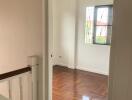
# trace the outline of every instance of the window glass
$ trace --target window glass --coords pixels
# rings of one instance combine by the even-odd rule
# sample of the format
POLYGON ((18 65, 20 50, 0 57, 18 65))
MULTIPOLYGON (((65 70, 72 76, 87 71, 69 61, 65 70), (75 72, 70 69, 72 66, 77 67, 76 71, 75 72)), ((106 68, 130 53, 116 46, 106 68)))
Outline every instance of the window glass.
POLYGON ((98 8, 97 11, 97 18, 96 25, 108 25, 108 8, 98 8))
POLYGON ((108 30, 107 33, 108 31, 107 36, 107 44, 111 44, 112 32, 112 26, 108 26, 107 29, 108 30))
POLYGON ((92 36, 93 38, 93 31, 94 25, 93 27, 94 23, 94 7, 87 7, 86 10, 86 17, 85 30, 85 43, 92 43, 93 41, 92 36))
POLYGON ((107 26, 97 26, 96 29, 96 37, 95 42, 99 44, 106 44, 107 40, 107 26))
POLYGON ((105 6, 100 6, 90 7, 86 7, 86 15, 85 30, 85 43, 89 43, 100 44, 108 45, 111 44, 112 29, 113 13, 113 7, 111 5, 107 5, 105 6))

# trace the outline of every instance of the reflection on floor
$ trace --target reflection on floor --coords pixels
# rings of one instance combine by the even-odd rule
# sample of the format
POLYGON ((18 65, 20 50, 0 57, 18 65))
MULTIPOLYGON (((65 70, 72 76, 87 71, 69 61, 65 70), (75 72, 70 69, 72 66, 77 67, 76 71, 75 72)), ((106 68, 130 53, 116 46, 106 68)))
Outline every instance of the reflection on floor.
POLYGON ((60 66, 54 66, 53 75, 53 100, 107 100, 107 85, 108 77, 106 76, 96 74, 88 72, 77 70, 68 69, 68 68, 60 66))

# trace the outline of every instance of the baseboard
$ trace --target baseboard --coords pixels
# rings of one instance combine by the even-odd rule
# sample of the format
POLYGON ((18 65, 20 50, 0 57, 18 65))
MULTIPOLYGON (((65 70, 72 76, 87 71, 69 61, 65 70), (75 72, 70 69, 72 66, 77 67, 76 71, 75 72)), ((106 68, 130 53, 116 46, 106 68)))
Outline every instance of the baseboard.
MULTIPOLYGON (((89 68, 85 67, 81 67, 77 66, 76 69, 89 72, 95 73, 108 76, 109 74, 108 73, 99 71, 95 69, 91 69, 91 71, 89 68)), ((66 67, 71 69, 75 69, 75 67, 63 64, 54 64, 61 67, 62 65, 62 67, 66 67)))
POLYGON ((58 65, 56 66, 61 66, 66 67, 71 69, 75 69, 75 67, 73 66, 68 65, 64 64, 54 64, 54 66, 58 65))
POLYGON ((77 69, 90 72, 99 74, 108 76, 109 74, 106 72, 102 72, 94 69, 90 70, 90 69, 85 67, 81 67, 77 66, 76 69, 77 69))

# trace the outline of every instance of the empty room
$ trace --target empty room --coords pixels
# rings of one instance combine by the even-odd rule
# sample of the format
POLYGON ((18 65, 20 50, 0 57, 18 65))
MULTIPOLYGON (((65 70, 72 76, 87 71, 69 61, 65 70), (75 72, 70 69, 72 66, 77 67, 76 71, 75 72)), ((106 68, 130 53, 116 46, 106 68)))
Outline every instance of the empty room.
POLYGON ((50 19, 50 21, 51 27, 50 25, 50 30, 52 30, 53 34, 51 34, 49 38, 50 42, 50 51, 51 55, 50 56, 51 60, 50 61, 50 65, 53 66, 53 82, 52 87, 53 85, 52 94, 53 100, 104 100, 108 100, 108 86, 109 68, 111 41, 112 32, 113 14, 113 1, 111 0, 83 0, 85 1, 79 0, 54 0, 52 3, 52 12, 49 14, 52 14, 52 23, 50 19))

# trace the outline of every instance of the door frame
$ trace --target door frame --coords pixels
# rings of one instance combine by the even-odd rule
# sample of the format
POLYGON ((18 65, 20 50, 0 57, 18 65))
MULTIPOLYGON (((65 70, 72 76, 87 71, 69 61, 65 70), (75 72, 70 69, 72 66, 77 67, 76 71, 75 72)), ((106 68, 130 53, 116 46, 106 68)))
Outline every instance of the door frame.
POLYGON ((47 42, 47 49, 46 47, 47 51, 47 61, 46 59, 47 63, 47 69, 46 73, 47 71, 47 75, 46 79, 47 83, 45 87, 47 88, 45 89, 47 89, 45 93, 46 93, 45 100, 52 100, 52 89, 53 83, 52 85, 53 71, 53 61, 54 63, 53 59, 54 60, 53 56, 54 58, 53 49, 53 8, 51 7, 53 7, 52 3, 53 5, 53 0, 45 0, 47 1, 46 5, 47 3, 47 14, 46 12, 47 16, 46 20, 47 22, 47 36, 46 34, 47 38, 46 36, 47 42))

